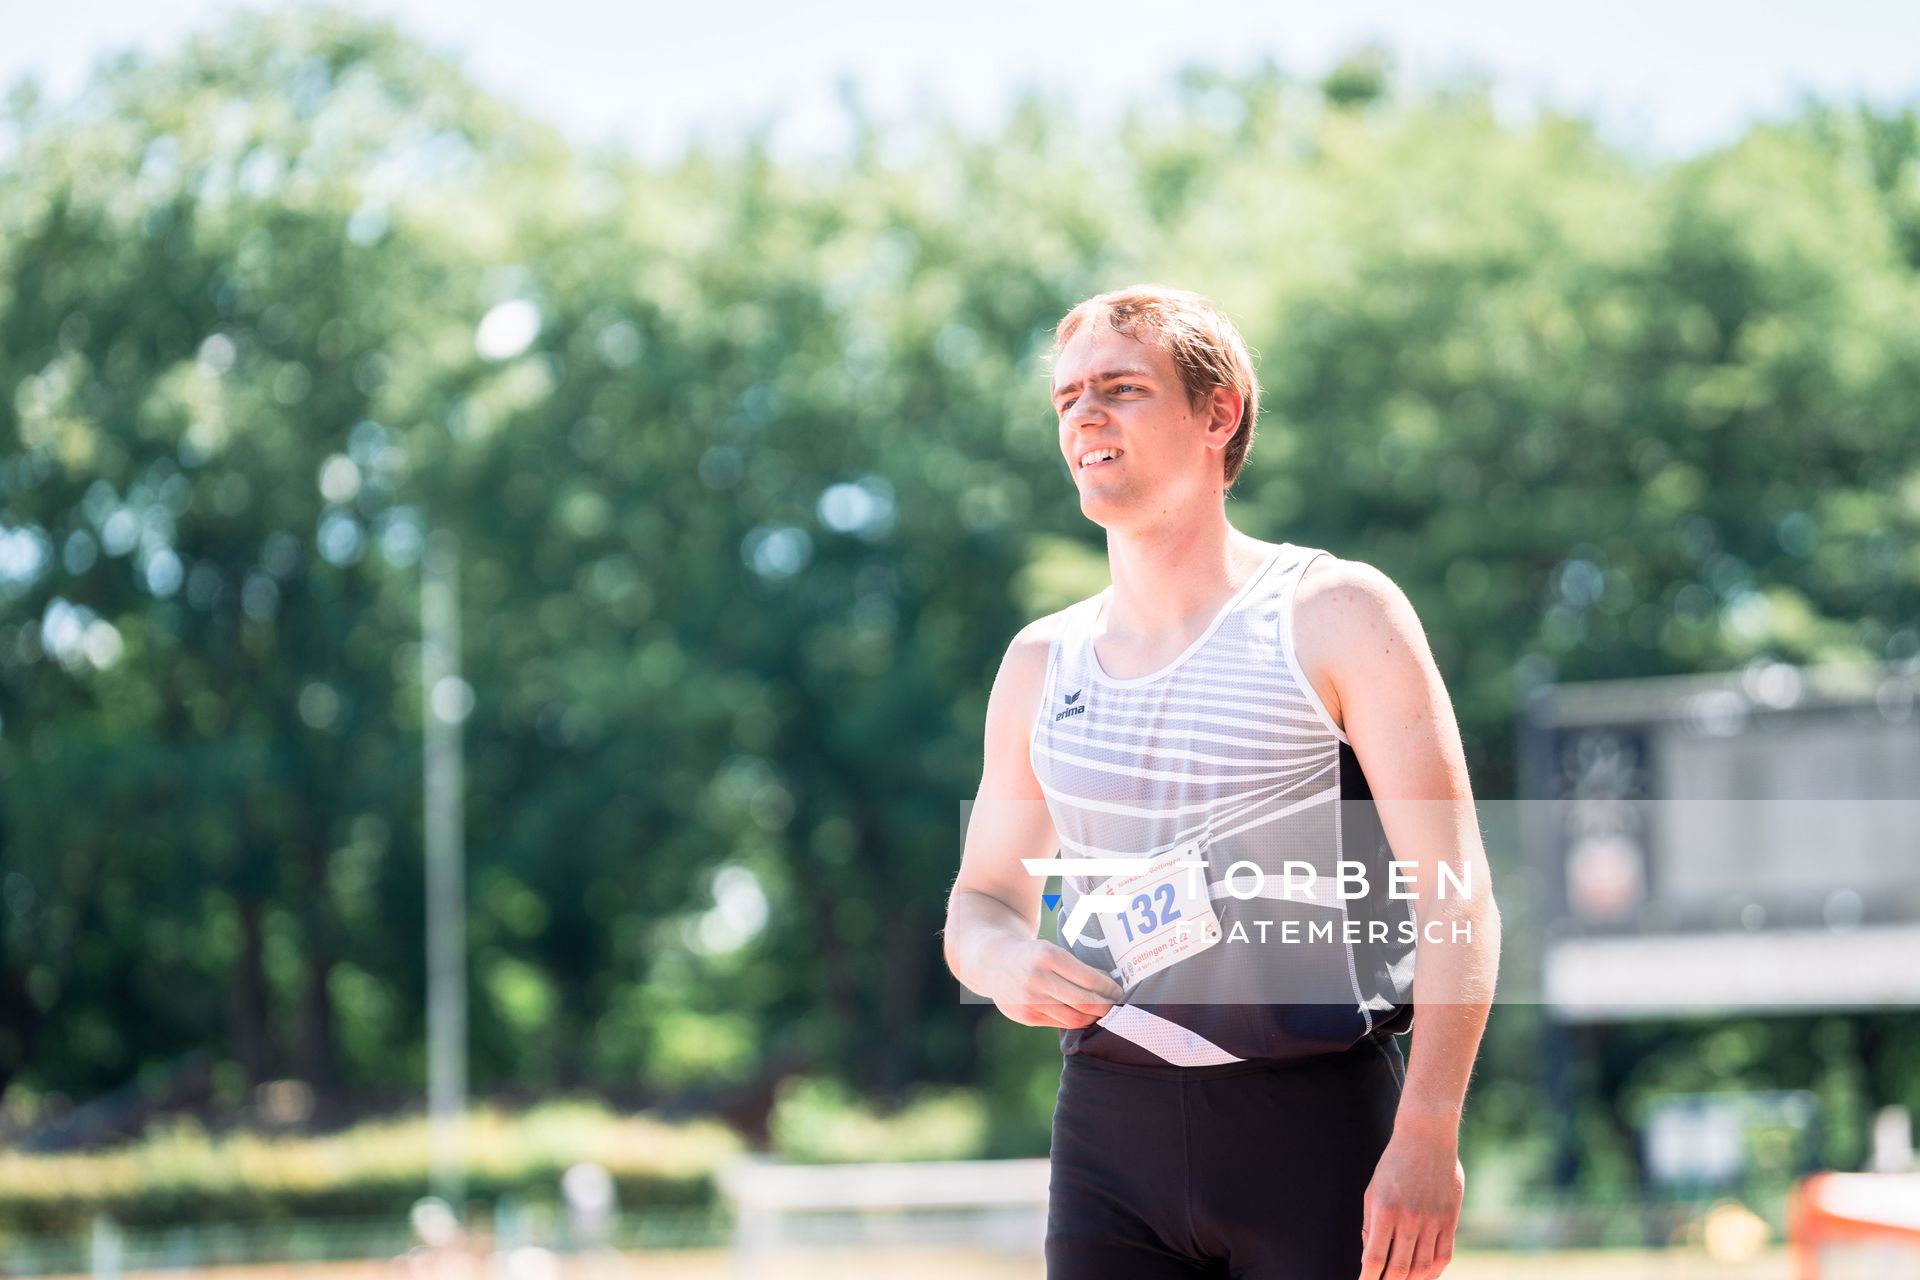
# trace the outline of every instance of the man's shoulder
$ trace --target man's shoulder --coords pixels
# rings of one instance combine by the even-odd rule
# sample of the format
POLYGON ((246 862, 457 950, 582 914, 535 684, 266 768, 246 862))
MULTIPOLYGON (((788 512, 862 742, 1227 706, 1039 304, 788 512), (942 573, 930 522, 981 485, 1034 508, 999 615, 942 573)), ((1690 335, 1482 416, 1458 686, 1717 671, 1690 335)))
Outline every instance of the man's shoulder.
POLYGON ((1083 611, 1097 603, 1101 593, 1090 596, 1032 620, 1020 629, 1010 641, 1001 666, 1000 682, 1023 694, 1036 698, 1046 678, 1046 669, 1055 645, 1065 639, 1083 615, 1083 611))
POLYGON ((1328 554, 1315 557, 1303 571, 1295 590, 1292 632, 1301 677, 1309 681, 1336 723, 1347 728, 1341 688, 1373 684, 1425 649, 1424 634, 1412 604, 1392 578, 1373 564, 1328 554))
POLYGON ((1047 668, 1054 645, 1069 624, 1074 605, 1032 620, 1019 630, 1010 642, 994 682, 989 709, 990 722, 998 715, 1010 734, 1016 727, 1028 725, 1036 713, 1047 678, 1047 668))
POLYGON ((1008 664, 1030 669, 1043 668, 1054 644, 1063 637, 1073 614, 1087 601, 1081 601, 1032 620, 1020 629, 1009 643, 1006 659, 1008 664))
POLYGON ((1311 615, 1322 625, 1365 624, 1412 607, 1403 591, 1385 572, 1368 562, 1343 558, 1330 552, 1315 556, 1305 568, 1295 589, 1294 607, 1296 616, 1311 615))

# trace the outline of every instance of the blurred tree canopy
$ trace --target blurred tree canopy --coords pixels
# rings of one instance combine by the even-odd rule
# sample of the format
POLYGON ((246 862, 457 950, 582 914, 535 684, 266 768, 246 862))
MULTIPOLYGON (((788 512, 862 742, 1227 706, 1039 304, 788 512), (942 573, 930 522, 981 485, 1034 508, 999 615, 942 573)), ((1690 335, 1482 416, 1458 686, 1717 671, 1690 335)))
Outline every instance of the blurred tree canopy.
POLYGON ((655 167, 580 147, 478 91, 452 63, 366 18, 324 11, 235 18, 165 58, 121 60, 65 105, 16 89, 0 128, 0 1081, 88 1097, 212 1045, 224 1097, 290 1073, 335 1099, 411 1090, 424 1079, 418 557, 434 529, 461 547, 475 1087, 636 1089, 642 1099, 753 1079, 774 1063, 812 1061, 870 1089, 983 1077, 1000 1097, 1034 1097, 1052 1041, 957 1003, 938 944, 992 673, 1018 626, 1103 584, 1102 545, 1057 457, 1042 357, 1066 307, 1096 290, 1156 278, 1219 298, 1256 348, 1268 412, 1228 513, 1241 528, 1379 564, 1418 606, 1459 711, 1480 796, 1512 796, 1511 726, 1523 683, 1920 653, 1920 134, 1915 115, 1819 105, 1683 164, 1634 161, 1572 117, 1502 124, 1481 88, 1405 92, 1380 51, 1362 50, 1316 87, 1269 68, 1234 78, 1196 69, 1107 129, 1031 94, 992 137, 860 117, 844 158, 780 162, 761 135, 655 167))

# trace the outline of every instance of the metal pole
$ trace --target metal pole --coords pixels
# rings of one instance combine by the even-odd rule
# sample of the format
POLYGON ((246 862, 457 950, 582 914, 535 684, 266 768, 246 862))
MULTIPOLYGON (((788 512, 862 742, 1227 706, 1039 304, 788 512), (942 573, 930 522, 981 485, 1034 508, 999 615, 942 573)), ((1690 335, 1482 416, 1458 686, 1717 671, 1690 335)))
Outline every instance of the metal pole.
POLYGON ((463 1121, 466 1107, 467 1028, 464 944, 463 763, 460 725, 471 707, 471 692, 460 675, 458 611, 458 542, 451 533, 441 530, 430 533, 422 560, 422 694, 430 1114, 433 1191, 459 1216, 465 1201, 466 1166, 463 1121))
POLYGON ((101 1213, 93 1216, 89 1244, 89 1263, 92 1280, 121 1280, 123 1263, 123 1238, 117 1223, 111 1216, 101 1213))
POLYGON ((1551 931, 1566 909, 1565 861, 1566 836, 1561 824, 1566 796, 1557 773, 1551 680, 1538 680, 1521 688, 1516 742, 1518 791, 1522 801, 1520 828, 1524 866, 1532 872, 1536 899, 1531 906, 1542 926, 1542 952, 1530 958, 1537 970, 1532 976, 1541 994, 1538 1051, 1552 1143, 1551 1184, 1557 1192, 1570 1193, 1578 1182, 1582 1161, 1578 1117, 1581 1096, 1578 1076, 1581 1040, 1576 1032, 1546 1000, 1545 948, 1551 946, 1551 931))

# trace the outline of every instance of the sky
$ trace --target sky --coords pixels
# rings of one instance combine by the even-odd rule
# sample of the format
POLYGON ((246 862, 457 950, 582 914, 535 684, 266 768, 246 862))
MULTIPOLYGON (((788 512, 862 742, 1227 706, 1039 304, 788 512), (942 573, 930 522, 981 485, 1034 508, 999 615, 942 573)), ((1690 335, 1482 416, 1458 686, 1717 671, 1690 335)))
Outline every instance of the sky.
MULTIPOLYGON (((893 120, 931 99, 974 128, 992 128, 1021 84, 1039 84, 1067 93, 1085 116, 1098 120, 1163 88, 1182 64, 1242 69, 1269 57, 1297 75, 1318 75, 1362 42, 1383 42, 1412 79, 1429 82, 1473 68, 1493 76, 1498 110, 1522 118, 1541 102, 1581 111, 1621 146, 1653 156, 1687 155, 1734 137, 1748 121, 1788 113, 1800 93, 1910 105, 1920 101, 1920 4, 1859 0, 1767 4, 1633 0, 1576 6, 1525 0, 1447 0, 1443 4, 1354 0, 1310 5, 1284 0, 1110 0, 1101 4, 992 0, 934 6, 902 0, 612 0, 353 0, 352 7, 385 17, 459 59, 479 82, 588 143, 613 142, 652 159, 672 156, 696 136, 726 137, 763 118, 775 119, 774 148, 789 155, 830 150, 846 136, 837 85, 849 76, 872 113, 893 120)), ((0 87, 30 74, 57 98, 74 93, 98 58, 132 46, 161 50, 231 6, 230 0, 71 0, 57 5, 0 0, 0 87)))

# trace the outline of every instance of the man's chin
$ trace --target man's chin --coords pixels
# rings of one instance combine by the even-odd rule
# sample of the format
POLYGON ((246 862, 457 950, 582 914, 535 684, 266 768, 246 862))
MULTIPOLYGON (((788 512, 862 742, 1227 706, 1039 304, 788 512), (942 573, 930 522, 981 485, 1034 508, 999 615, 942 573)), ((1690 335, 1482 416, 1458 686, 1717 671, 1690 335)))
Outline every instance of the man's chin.
POLYGON ((1128 515, 1136 505, 1124 499, 1121 495, 1096 491, 1083 491, 1080 496, 1083 516, 1103 527, 1126 522, 1128 515))

